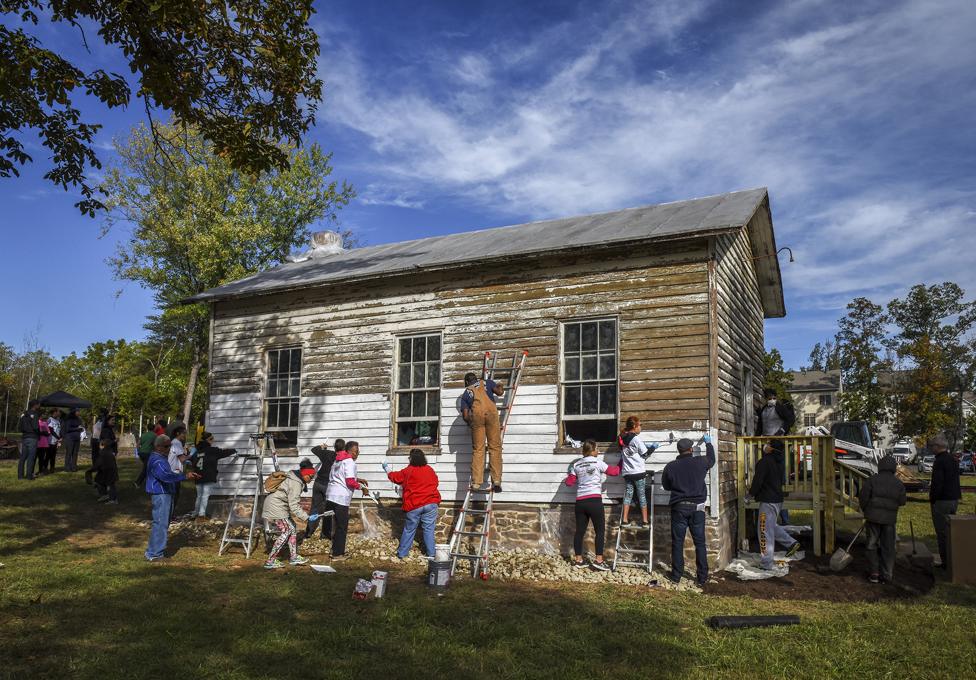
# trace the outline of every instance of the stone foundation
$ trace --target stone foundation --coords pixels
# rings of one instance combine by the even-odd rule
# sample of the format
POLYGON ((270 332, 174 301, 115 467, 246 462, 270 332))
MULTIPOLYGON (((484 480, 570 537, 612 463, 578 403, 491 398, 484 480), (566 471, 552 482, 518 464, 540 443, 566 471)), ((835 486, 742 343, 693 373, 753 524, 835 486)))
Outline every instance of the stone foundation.
MULTIPOLYGON (((516 548, 531 549, 550 554, 572 555, 575 528, 574 507, 568 504, 520 504, 495 502, 491 537, 492 547, 511 550, 516 548)), ((399 537, 404 523, 404 514, 397 505, 380 507, 374 504, 357 501, 351 506, 349 534, 364 534, 368 537, 399 537)), ((729 503, 717 519, 706 517, 706 540, 710 569, 715 570, 725 566, 734 556, 735 503, 729 503)), ((655 509, 654 534, 654 561, 670 564, 670 514, 667 507, 660 506, 655 509)), ((436 536, 438 542, 447 543, 460 504, 444 502, 440 505, 436 536)), ((620 511, 619 504, 605 506, 607 521, 605 556, 612 560, 620 511)), ((210 516, 218 518, 226 517, 228 497, 211 497, 209 508, 210 516)), ((694 548, 689 532, 685 541, 686 569, 694 570, 694 548)), ((593 530, 589 527, 584 543, 584 550, 593 551, 593 530)), ((303 508, 309 510, 310 498, 303 498, 303 508)), ((635 506, 630 517, 640 518, 639 511, 635 506)))

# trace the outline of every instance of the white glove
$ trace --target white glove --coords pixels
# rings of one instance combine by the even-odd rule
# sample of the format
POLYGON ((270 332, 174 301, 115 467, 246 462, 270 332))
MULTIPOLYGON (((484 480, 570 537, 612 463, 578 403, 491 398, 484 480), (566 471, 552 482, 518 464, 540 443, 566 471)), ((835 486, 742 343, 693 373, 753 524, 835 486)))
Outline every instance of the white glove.
POLYGON ((389 463, 386 461, 382 461, 381 465, 383 469, 385 472, 389 473, 390 469, 389 463))

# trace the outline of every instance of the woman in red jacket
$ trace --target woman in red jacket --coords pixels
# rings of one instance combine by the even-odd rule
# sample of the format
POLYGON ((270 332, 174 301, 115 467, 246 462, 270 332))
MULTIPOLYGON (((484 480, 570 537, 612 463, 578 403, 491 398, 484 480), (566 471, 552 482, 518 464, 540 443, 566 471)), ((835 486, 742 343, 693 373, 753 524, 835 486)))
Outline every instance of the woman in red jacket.
POLYGON ((441 499, 438 489, 438 478, 433 469, 429 466, 422 450, 413 448, 409 455, 409 466, 399 471, 391 472, 387 463, 383 462, 383 467, 392 483, 403 486, 403 499, 402 508, 406 515, 406 520, 396 557, 402 559, 407 557, 412 546, 418 526, 422 528, 425 554, 430 557, 434 557, 435 529, 438 513, 438 505, 441 499))

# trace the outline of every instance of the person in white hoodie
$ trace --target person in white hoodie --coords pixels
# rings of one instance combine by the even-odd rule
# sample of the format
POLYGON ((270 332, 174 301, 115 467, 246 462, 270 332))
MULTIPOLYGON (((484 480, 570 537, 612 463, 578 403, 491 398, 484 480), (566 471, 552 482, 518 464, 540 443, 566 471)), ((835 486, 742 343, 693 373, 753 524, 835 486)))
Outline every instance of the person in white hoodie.
POLYGON ((335 514, 330 520, 330 526, 326 526, 327 533, 332 535, 332 560, 346 560, 345 551, 349 517, 349 508, 355 490, 361 490, 364 497, 368 494, 368 484, 366 480, 357 478, 356 460, 359 454, 359 443, 354 441, 348 441, 344 451, 338 451, 330 475, 326 496, 326 511, 331 511, 335 514))
POLYGON ((583 559, 583 540, 589 523, 593 524, 595 536, 594 542, 596 557, 591 566, 599 571, 608 571, 609 567, 604 563, 605 533, 605 518, 602 494, 603 475, 616 476, 620 474, 620 466, 610 466, 598 458, 597 443, 592 439, 587 439, 582 446, 582 456, 570 464, 565 481, 566 486, 576 486, 576 496, 575 511, 576 529, 574 537, 574 568, 581 568, 585 566, 583 559))
POLYGON ((636 416, 629 416, 625 424, 625 429, 618 437, 618 442, 621 452, 621 474, 625 480, 626 486, 623 504, 622 525, 627 528, 644 528, 648 523, 648 513, 646 487, 646 479, 647 475, 646 460, 658 446, 654 443, 648 448, 640 438, 641 428, 640 419, 636 416), (639 527, 634 525, 629 522, 630 505, 636 500, 641 511, 642 521, 639 527))

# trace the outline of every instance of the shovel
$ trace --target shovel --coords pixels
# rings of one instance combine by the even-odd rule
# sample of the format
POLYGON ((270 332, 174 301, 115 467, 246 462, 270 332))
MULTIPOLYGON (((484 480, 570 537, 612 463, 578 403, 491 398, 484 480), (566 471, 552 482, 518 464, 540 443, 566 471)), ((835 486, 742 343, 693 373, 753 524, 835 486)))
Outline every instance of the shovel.
POLYGON ((864 528, 864 525, 862 524, 845 551, 843 548, 838 548, 832 556, 830 560, 830 567, 832 571, 837 572, 843 571, 853 561, 853 557, 850 552, 851 549, 864 528))

